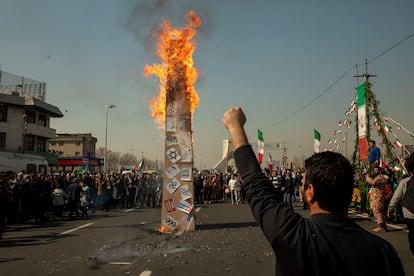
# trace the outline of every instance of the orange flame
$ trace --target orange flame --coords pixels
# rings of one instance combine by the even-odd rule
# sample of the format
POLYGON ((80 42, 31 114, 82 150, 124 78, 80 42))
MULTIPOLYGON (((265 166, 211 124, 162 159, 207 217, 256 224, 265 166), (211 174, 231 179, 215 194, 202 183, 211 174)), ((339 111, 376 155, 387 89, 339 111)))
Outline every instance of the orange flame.
POLYGON ((197 93, 194 88, 197 78, 199 74, 193 66, 193 56, 196 46, 195 42, 191 40, 196 33, 196 29, 201 26, 201 21, 195 12, 191 11, 186 15, 187 25, 179 29, 173 28, 165 19, 161 25, 161 29, 155 55, 161 58, 162 62, 159 64, 149 65, 145 65, 144 72, 144 77, 153 74, 159 77, 160 83, 160 89, 158 98, 152 98, 150 107, 152 116, 162 129, 164 126, 166 114, 166 95, 169 90, 168 86, 172 84, 184 86, 186 94, 186 99, 189 104, 191 116, 199 104, 199 98, 197 93))

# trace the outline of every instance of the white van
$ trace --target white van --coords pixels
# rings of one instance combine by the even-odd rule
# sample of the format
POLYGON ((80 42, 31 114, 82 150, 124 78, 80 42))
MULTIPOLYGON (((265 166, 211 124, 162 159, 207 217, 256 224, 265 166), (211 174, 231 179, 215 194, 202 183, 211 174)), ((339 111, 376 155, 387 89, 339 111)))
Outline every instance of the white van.
POLYGON ((41 173, 48 174, 49 170, 48 163, 44 157, 36 155, 26 154, 7 152, 0 152, 0 172, 5 172, 12 171, 16 173, 24 171, 27 173, 41 173))

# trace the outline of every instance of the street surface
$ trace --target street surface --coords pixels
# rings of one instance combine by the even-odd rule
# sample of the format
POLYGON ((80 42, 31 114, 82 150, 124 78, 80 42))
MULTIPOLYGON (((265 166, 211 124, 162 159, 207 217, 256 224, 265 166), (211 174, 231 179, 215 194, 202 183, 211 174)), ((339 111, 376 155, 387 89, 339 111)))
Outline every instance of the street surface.
MULTIPOLYGON (((160 209, 120 209, 107 212, 98 211, 87 219, 67 220, 42 224, 26 224, 12 225, 7 228, 0 243, 0 275, 158 275, 274 275, 275 261, 272 250, 254 221, 247 204, 231 205, 228 201, 196 206, 196 231, 192 232, 157 234, 160 223, 160 209)), ((390 232, 377 234, 391 242, 399 253, 407 275, 414 275, 414 261, 409 252, 405 225, 388 225, 390 232)), ((371 231, 376 224, 365 215, 351 212, 350 216, 356 220, 361 226, 371 231)), ((295 209, 300 213, 308 217, 308 211, 304 211, 294 202, 295 209)))

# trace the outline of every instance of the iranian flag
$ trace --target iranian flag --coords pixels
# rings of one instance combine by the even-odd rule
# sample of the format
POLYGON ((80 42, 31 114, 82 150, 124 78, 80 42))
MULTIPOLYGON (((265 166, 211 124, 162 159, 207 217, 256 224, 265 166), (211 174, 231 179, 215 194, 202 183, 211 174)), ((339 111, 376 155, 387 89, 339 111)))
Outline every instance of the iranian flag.
POLYGON ((315 129, 314 130, 314 153, 319 153, 320 151, 320 144, 321 136, 319 132, 315 129))
POLYGON ((273 161, 271 156, 269 152, 269 157, 268 161, 269 165, 268 164, 269 171, 273 171, 273 161))
POLYGON ((144 159, 142 159, 138 165, 137 165, 135 170, 137 171, 135 172, 139 172, 143 169, 144 165, 144 159))
POLYGON ((264 142, 263 135, 262 131, 258 130, 258 160, 259 164, 262 164, 264 153, 264 142))
POLYGON ((394 141, 394 146, 397 148, 401 148, 402 146, 402 142, 398 139, 396 139, 395 143, 394 141))
POLYGON ((382 169, 386 168, 386 164, 385 163, 382 159, 381 156, 379 162, 380 160, 380 166, 382 169))
POLYGON ((368 146, 366 134, 367 127, 366 124, 366 108, 365 93, 366 95, 365 88, 365 84, 363 84, 357 87, 357 95, 358 99, 357 103, 358 107, 358 135, 359 139, 360 155, 360 159, 365 161, 368 157, 368 146))

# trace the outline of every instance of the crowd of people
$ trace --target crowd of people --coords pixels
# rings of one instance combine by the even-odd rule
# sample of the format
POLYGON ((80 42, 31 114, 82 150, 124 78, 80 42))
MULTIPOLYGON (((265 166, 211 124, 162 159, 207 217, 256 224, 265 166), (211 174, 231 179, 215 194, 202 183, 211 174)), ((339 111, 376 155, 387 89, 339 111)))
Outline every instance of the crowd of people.
POLYGON ((194 175, 193 180, 194 194, 195 200, 195 204, 207 204, 214 203, 220 201, 231 199, 232 204, 244 203, 245 198, 244 193, 244 186, 242 181, 240 177, 237 173, 231 173, 225 174, 223 173, 213 172, 211 173, 203 174, 199 173, 194 175))
MULTIPOLYGON (((224 174, 226 173, 211 172, 213 173, 201 174, 196 174, 193 181, 195 198, 195 204, 208 204, 229 199, 232 205, 244 204, 246 201, 246 194, 245 183, 237 172, 230 173, 224 174)), ((285 203, 291 208, 293 208, 292 203, 296 201, 303 203, 302 196, 300 192, 300 187, 302 183, 303 174, 303 170, 299 169, 294 170, 289 168, 284 169, 278 167, 273 170, 263 170, 267 178, 272 181, 274 188, 283 192, 285 203)), ((305 203, 302 208, 306 209, 305 203)))
MULTIPOLYGON (((139 174, 132 171, 127 173, 112 173, 108 174, 84 172, 80 174, 74 172, 70 173, 56 173, 49 175, 40 174, 8 173, 0 175, 1 191, 3 197, 1 210, 2 216, 9 224, 18 223, 24 223, 30 220, 34 222, 41 222, 51 218, 45 214, 53 214, 53 220, 60 220, 66 212, 68 218, 79 217, 88 218, 88 211, 93 213, 98 209, 106 211, 112 208, 155 207, 161 207, 162 180, 161 176, 149 173, 143 173, 139 174)), ((234 205, 247 203, 245 183, 237 172, 227 173, 212 172, 205 174, 193 174, 194 204, 208 204, 228 200, 234 205)), ((390 220, 386 215, 386 211, 394 191, 397 187, 397 181, 390 170, 382 170, 377 166, 373 171, 373 175, 366 174, 365 182, 370 186, 370 209, 378 224, 376 232, 386 231, 386 222, 390 220)), ((303 209, 307 209, 300 190, 304 173, 303 169, 277 168, 271 171, 263 170, 264 174, 271 182, 275 189, 283 193, 283 201, 289 208, 293 208, 293 202, 300 202, 303 209)))
MULTIPOLYGON (((9 172, 0 175, 0 239, 6 223, 11 224, 32 222, 39 223, 52 219, 58 221, 64 218, 87 218, 90 212, 94 213, 98 210, 107 211, 111 209, 142 207, 151 208, 159 208, 162 204, 162 179, 161 175, 149 172, 139 173, 131 172, 111 174, 85 172, 81 173, 54 173, 50 175, 17 173, 9 172)), ((403 207, 401 203, 409 182, 407 177, 398 185, 399 179, 393 171, 388 168, 382 169, 378 162, 370 165, 370 170, 360 175, 354 171, 354 185, 362 180, 369 189, 368 198, 369 205, 368 209, 378 225, 372 232, 387 232, 387 224, 395 219, 395 211, 400 212, 400 216, 406 219, 410 237, 410 248, 414 255, 414 213, 403 207)), ((208 204, 220 201, 229 201, 233 205, 248 203, 246 183, 238 172, 228 173, 211 172, 206 174, 193 173, 194 204, 208 204)), ((305 201, 303 192, 301 188, 304 182, 305 169, 277 168, 270 171, 266 169, 261 172, 271 184, 275 191, 280 192, 284 205, 289 209, 293 210, 293 202, 300 202, 303 209, 308 209, 309 204, 305 201)), ((414 160, 411 167, 406 161, 411 176, 414 169, 414 160)))
MULTIPOLYGON (((86 172, 53 173, 49 175, 41 174, 27 174, 23 172, 16 173, 8 172, 0 175, 0 211, 1 231, 2 233, 6 223, 10 225, 18 223, 40 223, 50 220, 58 221, 63 219, 86 218, 97 210, 107 211, 111 209, 140 207, 153 208, 161 208, 162 194, 162 178, 159 174, 147 173, 136 173, 132 171, 127 173, 111 173, 107 174, 86 172)), ((238 173, 223 174, 215 172, 206 174, 193 174, 194 204, 206 204, 229 200, 235 205, 246 203, 246 197, 244 184, 238 173)), ((301 174, 299 170, 294 175, 291 170, 276 169, 268 173, 268 177, 272 180, 277 190, 284 186, 287 203, 300 197, 299 188, 301 181, 301 174)))
POLYGON ((129 208, 138 207, 155 208, 160 207, 162 189, 160 188, 162 181, 161 176, 150 172, 138 173, 132 171, 127 173, 112 173, 108 174, 84 172, 80 174, 75 172, 67 173, 54 173, 49 175, 41 174, 26 174, 22 172, 17 173, 9 172, 0 175, 0 233, 2 233, 6 223, 11 224, 32 222, 39 223, 52 219, 59 220, 65 217, 70 218, 88 218, 88 211, 93 213, 97 210, 107 211, 112 208, 129 208))

